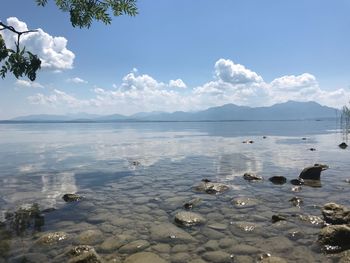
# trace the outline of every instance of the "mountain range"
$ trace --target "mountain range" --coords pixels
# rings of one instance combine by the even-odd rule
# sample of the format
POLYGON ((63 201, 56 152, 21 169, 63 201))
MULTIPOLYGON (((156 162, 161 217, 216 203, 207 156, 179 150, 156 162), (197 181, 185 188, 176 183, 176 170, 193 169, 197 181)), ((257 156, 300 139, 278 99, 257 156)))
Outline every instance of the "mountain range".
POLYGON ((268 107, 256 107, 240 106, 232 104, 226 104, 222 106, 209 108, 203 111, 191 112, 176 111, 172 113, 162 112, 143 112, 128 116, 118 114, 108 115, 99 115, 83 113, 62 115, 32 115, 17 117, 7 121, 12 122, 110 122, 133 121, 226 121, 249 120, 308 120, 336 118, 339 114, 339 110, 329 107, 321 105, 315 102, 304 102, 288 101, 288 102, 276 104, 268 107))

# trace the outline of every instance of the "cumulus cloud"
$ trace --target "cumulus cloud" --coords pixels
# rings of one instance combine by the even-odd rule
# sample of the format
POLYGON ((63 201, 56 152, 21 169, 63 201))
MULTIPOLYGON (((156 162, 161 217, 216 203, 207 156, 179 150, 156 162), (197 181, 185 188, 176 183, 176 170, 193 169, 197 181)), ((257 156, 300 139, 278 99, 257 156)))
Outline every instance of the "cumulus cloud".
POLYGON ((73 77, 75 78, 69 78, 67 81, 71 83, 80 84, 86 84, 89 82, 78 77, 73 77))
POLYGON ((18 79, 18 81, 17 79, 15 83, 16 85, 17 86, 27 88, 43 88, 45 87, 41 84, 37 82, 33 82, 25 80, 18 79))
POLYGON ((169 83, 169 87, 174 88, 185 88, 188 86, 182 81, 184 80, 178 79, 174 80, 170 80, 169 83))
POLYGON ((291 100, 302 101, 315 101, 327 106, 339 107, 347 103, 350 96, 350 92, 344 89, 328 90, 321 89, 316 77, 309 73, 305 73, 298 75, 288 75, 277 78, 270 82, 265 82, 259 74, 245 67, 230 60, 220 59, 214 65, 214 76, 212 80, 197 87, 184 89, 185 85, 181 79, 171 80, 167 83, 159 81, 147 74, 139 74, 137 70, 133 70, 124 76, 120 84, 113 84, 113 89, 108 89, 101 87, 94 88, 90 99, 83 100, 59 90, 54 90, 52 94, 46 95, 39 93, 29 98, 30 103, 48 105, 55 107, 66 105, 71 108, 94 112, 130 114, 143 111, 155 111, 200 110, 229 103, 251 106, 266 106, 291 100))
MULTIPOLYGON (((54 70, 62 70, 69 69, 73 68, 73 64, 75 56, 73 52, 67 49, 67 44, 68 40, 63 37, 55 37, 50 35, 41 29, 39 28, 37 32, 25 34, 22 35, 20 45, 26 47, 26 50, 38 55, 42 62, 42 68, 48 68, 54 70)), ((0 33, 5 41, 6 45, 10 48, 14 49, 17 35, 7 30, 0 31, 0 33)), ((27 31, 28 29, 27 24, 15 17, 11 17, 7 19, 7 24, 14 27, 18 31, 27 31)))

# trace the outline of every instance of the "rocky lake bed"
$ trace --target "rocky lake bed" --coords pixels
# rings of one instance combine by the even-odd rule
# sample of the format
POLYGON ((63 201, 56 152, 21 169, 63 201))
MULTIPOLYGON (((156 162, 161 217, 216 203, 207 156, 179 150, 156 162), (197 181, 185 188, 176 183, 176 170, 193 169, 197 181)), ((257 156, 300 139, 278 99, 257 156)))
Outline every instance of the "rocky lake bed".
POLYGON ((189 262, 193 263, 210 262, 276 262, 350 262, 350 219, 349 184, 350 174, 349 149, 338 146, 342 141, 341 134, 329 128, 334 124, 318 123, 317 132, 306 131, 289 134, 282 129, 277 135, 266 130, 244 130, 237 134, 237 125, 225 127, 225 133, 217 134, 212 131, 221 128, 219 124, 212 124, 208 126, 168 124, 163 127, 148 125, 84 125, 57 127, 2 125, 0 129, 0 262, 119 262, 134 263, 189 262))

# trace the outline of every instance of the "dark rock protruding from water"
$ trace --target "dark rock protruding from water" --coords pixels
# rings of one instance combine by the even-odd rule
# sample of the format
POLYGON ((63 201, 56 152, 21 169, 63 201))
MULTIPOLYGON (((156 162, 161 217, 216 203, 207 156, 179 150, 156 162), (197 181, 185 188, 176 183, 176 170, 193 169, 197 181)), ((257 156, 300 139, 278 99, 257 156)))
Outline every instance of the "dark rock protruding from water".
POLYGON ((319 236, 319 242, 323 245, 325 246, 325 252, 328 252, 332 253, 350 249, 350 227, 346 225, 330 225, 321 229, 319 236))
POLYGON ((304 184, 304 180, 300 178, 296 179, 289 180, 291 181, 289 182, 293 185, 298 185, 296 186, 300 185, 303 185, 304 184))
POLYGON ((199 192, 203 192, 209 194, 215 194, 222 193, 228 190, 229 190, 229 186, 226 185, 221 183, 217 183, 209 181, 205 181, 201 180, 203 181, 198 185, 194 187, 194 190, 199 192))
POLYGON ((273 183, 274 184, 278 185, 282 185, 286 183, 287 181, 286 177, 282 176, 273 176, 269 178, 269 181, 273 183))
POLYGON ((299 207, 303 204, 303 200, 299 197, 294 197, 289 200, 294 206, 299 207))
POLYGON ((271 219, 272 223, 275 223, 279 221, 285 221, 288 219, 284 216, 279 214, 275 215, 273 215, 271 219))
POLYGON ((252 173, 245 173, 243 176, 244 179, 248 181, 258 181, 264 179, 260 176, 252 173))
POLYGON ((77 194, 67 194, 63 195, 62 199, 66 202, 73 202, 80 201, 83 197, 77 194))
POLYGON ((315 164, 314 166, 310 166, 303 169, 299 176, 299 178, 306 180, 320 180, 320 176, 322 171, 327 170, 329 167, 327 165, 319 164, 315 164))
POLYGON ((185 226, 193 226, 203 224, 206 220, 200 215, 196 213, 184 211, 180 212, 175 215, 175 222, 180 225, 185 226))
POLYGON ((341 149, 345 149, 349 146, 344 142, 342 142, 342 143, 338 145, 341 149))
POLYGON ((53 261, 55 262, 59 262, 59 261, 63 262, 76 263, 103 263, 104 261, 97 253, 93 247, 92 246, 84 245, 80 245, 74 247, 70 250, 63 256, 60 257, 53 261), (66 259, 66 261, 62 260, 66 259))
POLYGON ((326 222, 330 224, 338 225, 339 224, 350 224, 350 210, 343 206, 335 203, 329 203, 325 204, 322 210, 322 213, 326 222))
POLYGON ((316 149, 314 148, 309 148, 310 151, 316 151, 316 149))

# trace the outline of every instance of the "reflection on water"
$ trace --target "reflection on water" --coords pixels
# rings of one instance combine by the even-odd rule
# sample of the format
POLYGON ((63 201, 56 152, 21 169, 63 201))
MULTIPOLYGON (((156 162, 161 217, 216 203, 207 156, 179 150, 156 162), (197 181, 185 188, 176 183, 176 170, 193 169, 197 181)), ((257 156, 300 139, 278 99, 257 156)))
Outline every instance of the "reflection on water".
POLYGON ((36 254, 45 260, 59 259, 68 247, 79 244, 93 245, 98 253, 108 260, 115 262, 123 262, 125 258, 139 251, 128 244, 134 241, 146 243, 144 250, 159 255, 168 262, 186 262, 200 258, 210 263, 211 252, 221 253, 221 257, 233 255, 236 261, 254 262, 263 252, 284 258, 289 262, 325 262, 334 259, 322 254, 316 241, 321 225, 308 222, 307 218, 321 218, 320 207, 326 202, 332 201, 349 206, 349 201, 346 194, 350 185, 344 181, 349 177, 349 151, 337 148, 341 135, 330 131, 335 128, 333 122, 225 122, 221 123, 146 123, 104 124, 42 124, 0 125, 0 258, 10 259, 22 255, 36 254), (267 180, 271 176, 285 176, 288 180, 297 178, 302 169, 315 163, 326 163, 331 169, 322 172, 322 188, 303 186, 297 194, 303 201, 301 206, 294 207, 289 200, 295 196, 291 184, 274 185, 267 180), (161 236, 173 223, 174 215, 183 209, 183 204, 194 198, 200 198, 201 202, 192 209, 206 218, 206 224, 177 233, 184 241, 161 236), (194 192, 192 188, 204 178, 227 184, 231 190, 219 195, 210 195, 194 192), (62 231, 68 233, 68 241, 51 249, 37 246, 39 236, 52 231, 62 231), (78 193, 84 196, 83 202, 66 204, 61 198, 65 193, 78 193), (245 172, 257 173, 266 179, 261 182, 248 183, 241 178, 245 172), (285 222, 271 223, 271 215, 282 212, 288 218, 285 222), (235 206, 232 200, 250 205, 235 206), (243 144, 244 140, 254 140, 253 144, 243 144), (87 229, 92 237, 85 237, 87 229))

